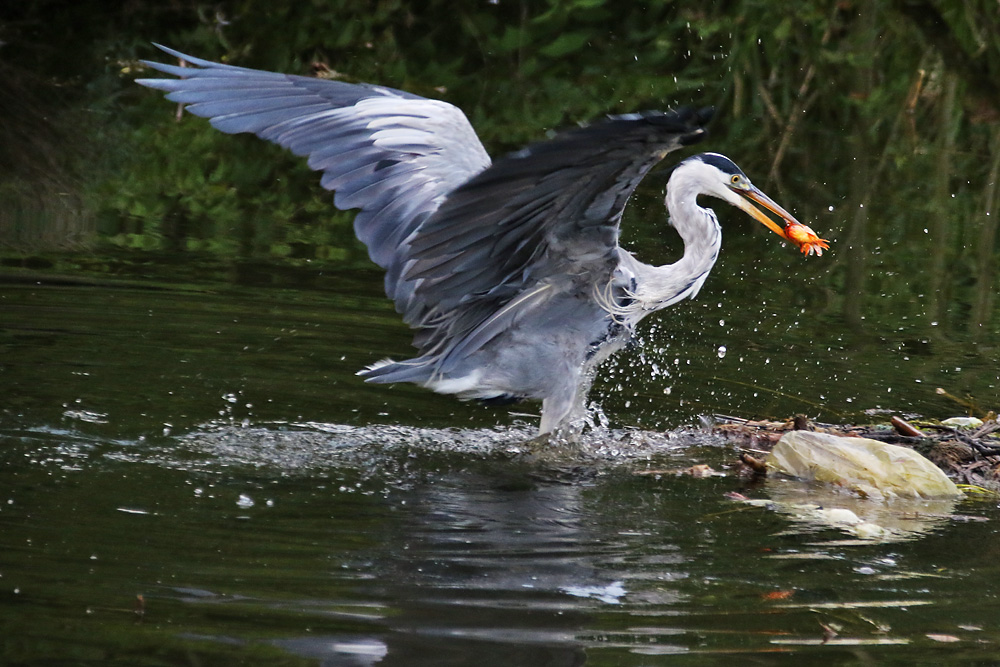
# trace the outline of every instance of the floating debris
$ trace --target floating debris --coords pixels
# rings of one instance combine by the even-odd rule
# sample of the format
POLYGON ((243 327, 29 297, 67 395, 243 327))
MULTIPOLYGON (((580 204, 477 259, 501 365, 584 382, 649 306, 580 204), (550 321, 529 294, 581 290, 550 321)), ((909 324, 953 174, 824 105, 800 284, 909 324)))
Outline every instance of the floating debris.
POLYGON ((741 474, 764 482, 768 498, 751 498, 738 494, 726 494, 733 501, 785 514, 799 527, 792 530, 837 530, 850 536, 854 545, 903 541, 921 536, 950 521, 980 519, 954 513, 955 503, 964 495, 995 494, 1000 487, 1000 443, 994 434, 999 428, 989 420, 973 433, 959 433, 955 428, 936 423, 917 426, 897 417, 889 424, 870 426, 839 426, 811 423, 803 419, 780 422, 751 421, 728 417, 713 427, 712 432, 741 441, 746 448, 740 455, 741 474), (957 485, 949 477, 973 483, 957 485))
POLYGON ((726 473, 717 471, 707 464, 696 464, 689 467, 681 469, 653 469, 637 470, 634 474, 649 476, 658 476, 673 475, 675 476, 686 475, 697 478, 716 476, 726 476, 726 473))
MULTIPOLYGON (((985 419, 980 427, 954 426, 944 422, 909 422, 899 417, 893 417, 890 423, 863 425, 840 425, 815 423, 801 417, 784 421, 751 420, 735 417, 716 415, 711 432, 739 443, 754 460, 759 461, 778 443, 785 434, 794 431, 808 431, 852 438, 859 437, 902 446, 920 453, 939 468, 957 485, 968 485, 993 493, 1000 492, 1000 424, 993 418, 985 419)), ((759 467, 746 460, 740 462, 746 475, 760 475, 759 467)))
POLYGON ((973 428, 978 429, 984 425, 983 421, 974 417, 954 417, 943 420, 941 423, 942 425, 956 428, 973 429, 973 428))
POLYGON ((790 431, 782 436, 767 458, 768 466, 777 472, 804 480, 830 483, 850 490, 865 498, 880 500, 898 497, 928 499, 958 497, 962 495, 955 485, 937 466, 913 449, 860 437, 846 437, 807 431, 790 431))

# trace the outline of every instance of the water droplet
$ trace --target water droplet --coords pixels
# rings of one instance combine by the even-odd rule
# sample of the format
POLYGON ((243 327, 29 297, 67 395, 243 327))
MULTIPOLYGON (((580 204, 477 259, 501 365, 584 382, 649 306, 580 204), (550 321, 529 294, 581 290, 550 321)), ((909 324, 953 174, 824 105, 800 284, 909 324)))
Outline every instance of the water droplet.
POLYGON ((725 357, 726 355, 727 350, 726 346, 722 345, 723 346, 719 346, 717 353, 718 353, 718 357, 721 359, 725 357))
POLYGON ((254 506, 255 503, 251 497, 245 494, 240 494, 238 499, 237 504, 240 508, 247 509, 254 506))

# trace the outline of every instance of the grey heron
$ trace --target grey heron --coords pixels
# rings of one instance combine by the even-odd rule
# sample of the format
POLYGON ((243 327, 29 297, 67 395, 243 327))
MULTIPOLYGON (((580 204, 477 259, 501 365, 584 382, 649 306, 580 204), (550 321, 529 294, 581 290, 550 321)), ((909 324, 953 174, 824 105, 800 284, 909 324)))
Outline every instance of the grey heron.
POLYGON ((157 45, 189 66, 144 61, 150 68, 178 78, 139 79, 139 84, 159 90, 224 133, 252 133, 306 157, 339 209, 358 209, 353 228, 374 262, 385 269, 384 290, 414 334, 418 356, 403 361, 381 360, 358 373, 371 383, 413 382, 440 393, 489 402, 542 400, 541 435, 567 427, 582 412, 595 367, 633 337, 637 323, 649 314, 698 294, 720 250, 720 228, 715 212, 698 204, 699 195, 710 195, 738 207, 807 254, 819 254, 828 245, 758 189, 730 159, 715 153, 698 154, 679 163, 668 180, 665 199, 669 220, 685 244, 682 258, 665 266, 647 265, 619 246, 619 225, 626 202, 644 175, 669 152, 702 140, 711 110, 676 109, 611 116, 601 122, 568 131, 492 162, 463 112, 451 104, 386 87, 260 71, 203 60, 157 45))

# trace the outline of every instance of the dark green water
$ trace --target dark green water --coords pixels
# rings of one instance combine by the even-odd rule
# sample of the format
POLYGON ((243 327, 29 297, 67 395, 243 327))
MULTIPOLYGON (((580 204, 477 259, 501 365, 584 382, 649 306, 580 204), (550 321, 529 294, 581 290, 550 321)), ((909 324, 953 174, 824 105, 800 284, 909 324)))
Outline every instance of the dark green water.
POLYGON ((645 344, 606 368, 594 394, 611 423, 586 438, 595 456, 576 465, 527 464, 516 454, 536 420, 464 404, 414 388, 365 386, 352 373, 384 354, 405 354, 409 336, 381 297, 377 273, 321 275, 309 287, 171 284, 164 280, 88 285, 19 274, 0 285, 2 412, 0 416, 0 662, 5 664, 650 665, 671 659, 704 664, 931 664, 1000 660, 996 500, 968 500, 949 507, 927 507, 900 540, 862 543, 836 527, 801 521, 782 509, 751 507, 726 498, 728 491, 781 501, 797 490, 789 483, 752 486, 737 478, 634 474, 645 469, 679 469, 701 461, 725 472, 737 455, 731 445, 690 429, 702 413, 781 417, 800 412, 827 419, 858 419, 873 408, 946 417, 957 409, 932 391, 950 381, 983 399, 995 392, 998 368, 990 350, 955 328, 934 339, 933 324, 900 319, 852 330, 827 303, 828 268, 759 237, 736 238, 699 300, 667 312, 645 333, 645 344), (742 268, 757 255, 769 262, 766 285, 742 268), (824 624, 838 634, 823 645, 824 624))

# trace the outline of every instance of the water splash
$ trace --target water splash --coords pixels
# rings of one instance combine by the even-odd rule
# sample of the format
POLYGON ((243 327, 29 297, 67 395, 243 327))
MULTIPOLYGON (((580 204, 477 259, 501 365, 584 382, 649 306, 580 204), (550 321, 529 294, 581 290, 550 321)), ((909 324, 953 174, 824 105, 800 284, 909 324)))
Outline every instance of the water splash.
POLYGON ((535 455, 557 450, 565 463, 580 463, 597 467, 645 460, 662 455, 674 455, 689 445, 705 441, 706 436, 696 433, 642 431, 638 429, 609 429, 607 416, 594 404, 587 418, 587 426, 576 442, 547 444, 535 441, 535 428, 526 424, 488 428, 434 428, 381 424, 358 426, 311 422, 279 423, 242 427, 223 422, 209 424, 177 439, 189 453, 186 465, 199 454, 228 464, 303 472, 320 469, 353 468, 363 470, 382 470, 390 462, 442 461, 456 457, 468 462, 493 459, 528 460, 535 455))

